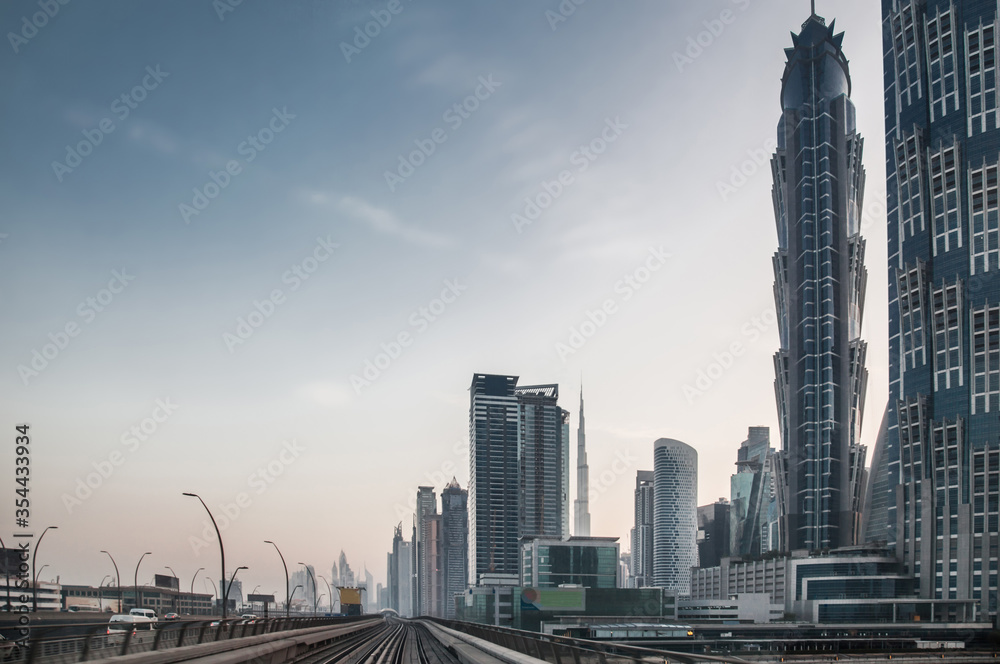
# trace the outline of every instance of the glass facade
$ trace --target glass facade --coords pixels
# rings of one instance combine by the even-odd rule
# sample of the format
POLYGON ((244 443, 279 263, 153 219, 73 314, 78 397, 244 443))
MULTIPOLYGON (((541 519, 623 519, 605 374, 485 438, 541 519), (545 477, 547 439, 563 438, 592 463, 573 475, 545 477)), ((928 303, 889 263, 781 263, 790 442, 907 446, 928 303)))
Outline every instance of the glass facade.
MULTIPOLYGON (((1000 293, 1000 112, 998 108, 996 52, 997 4, 973 0, 882 0, 887 172, 890 386, 885 448, 872 472, 886 478, 873 492, 872 505, 885 504, 888 523, 885 531, 907 571, 916 577, 918 597, 929 600, 978 599, 980 616, 997 618, 997 560, 1000 442, 1000 293)), ((942 605, 935 614, 943 620, 959 617, 961 607, 942 605)))
POLYGON ((842 50, 843 37, 814 13, 793 38, 794 47, 786 50, 788 57, 782 84, 782 114, 778 127, 778 147, 772 161, 775 212, 779 245, 773 261, 781 347, 775 357, 776 383, 781 441, 778 476, 782 518, 782 548, 812 550, 854 545, 859 539, 865 452, 859 441, 867 378, 865 363, 867 345, 860 337, 866 286, 865 243, 859 232, 865 176, 862 164, 863 141, 856 130, 847 60, 842 50))
POLYGON ((522 570, 521 575, 522 585, 541 588, 556 587, 566 584, 582 586, 588 588, 617 588, 618 561, 619 549, 617 543, 606 542, 601 544, 575 543, 572 540, 568 542, 525 542, 522 546, 522 570))

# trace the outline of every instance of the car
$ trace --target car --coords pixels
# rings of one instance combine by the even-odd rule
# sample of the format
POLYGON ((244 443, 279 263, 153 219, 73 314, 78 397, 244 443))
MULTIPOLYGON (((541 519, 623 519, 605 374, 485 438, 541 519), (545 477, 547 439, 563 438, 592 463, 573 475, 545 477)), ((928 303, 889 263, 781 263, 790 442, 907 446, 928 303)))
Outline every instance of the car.
POLYGON ((155 621, 145 616, 128 614, 116 614, 111 617, 108 624, 106 634, 106 644, 111 647, 123 644, 126 636, 130 631, 132 635, 131 642, 136 643, 151 641, 154 635, 155 621))
POLYGON ((258 619, 257 615, 248 613, 249 614, 241 614, 241 624, 254 624, 258 619))
POLYGON ((168 621, 179 620, 180 618, 179 614, 178 614, 174 612, 170 612, 166 614, 165 613, 164 619, 168 621))

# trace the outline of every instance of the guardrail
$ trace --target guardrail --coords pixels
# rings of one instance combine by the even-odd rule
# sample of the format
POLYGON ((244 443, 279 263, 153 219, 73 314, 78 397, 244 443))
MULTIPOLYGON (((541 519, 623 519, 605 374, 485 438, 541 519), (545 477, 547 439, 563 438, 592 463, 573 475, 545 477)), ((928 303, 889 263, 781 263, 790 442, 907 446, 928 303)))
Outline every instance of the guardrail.
POLYGON ((651 661, 682 664, 695 664, 701 662, 748 664, 742 658, 685 653, 628 645, 612 642, 602 642, 514 629, 505 627, 429 618, 434 622, 456 631, 471 635, 507 649, 517 651, 553 664, 627 664, 650 664, 651 661))
MULTIPOLYGON (((32 627, 28 647, 10 646, 10 641, 5 642, 6 652, 0 651, 3 664, 72 664, 143 652, 162 651, 182 647, 317 627, 342 625, 363 620, 371 620, 373 615, 329 618, 278 618, 249 620, 237 619, 225 620, 186 620, 157 622, 155 630, 147 631, 126 630, 120 634, 108 633, 108 623, 74 623, 32 627)), ((13 626, 0 623, 0 632, 13 626)))

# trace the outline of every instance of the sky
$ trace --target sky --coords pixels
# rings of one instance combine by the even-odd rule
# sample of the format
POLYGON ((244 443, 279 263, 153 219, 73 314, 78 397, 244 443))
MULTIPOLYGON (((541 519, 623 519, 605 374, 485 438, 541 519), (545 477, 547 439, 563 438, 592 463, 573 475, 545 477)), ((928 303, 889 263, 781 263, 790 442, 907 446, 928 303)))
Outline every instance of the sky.
MULTIPOLYGON (((727 496, 738 447, 750 426, 769 426, 778 441, 772 357, 777 348, 771 260, 777 245, 768 161, 774 148, 785 49, 810 12, 805 0, 519 0, 448 3, 433 0, 171 1, 14 0, 2 3, 0 134, 0 403, 1 485, 8 496, 0 536, 47 532, 37 557, 42 579, 97 586, 113 569, 101 550, 111 551, 128 582, 141 555, 140 585, 172 567, 186 589, 197 569, 218 584, 219 551, 197 492, 220 521, 228 571, 244 564, 243 588, 278 592, 284 576, 272 539, 294 570, 300 561, 328 571, 342 549, 356 572, 366 566, 381 583, 395 524, 409 531, 416 486, 468 482, 468 389, 474 372, 517 375, 521 385, 558 383, 575 442, 581 381, 585 396, 593 535, 619 536, 627 551, 635 471, 652 468, 653 441, 664 436, 685 441, 699 452, 699 505, 727 496), (28 524, 16 511, 18 425, 29 425, 28 524)), ((866 164, 868 400, 862 438, 871 453, 887 394, 887 286, 880 16, 877 2, 820 2, 817 11, 844 31, 866 164)))

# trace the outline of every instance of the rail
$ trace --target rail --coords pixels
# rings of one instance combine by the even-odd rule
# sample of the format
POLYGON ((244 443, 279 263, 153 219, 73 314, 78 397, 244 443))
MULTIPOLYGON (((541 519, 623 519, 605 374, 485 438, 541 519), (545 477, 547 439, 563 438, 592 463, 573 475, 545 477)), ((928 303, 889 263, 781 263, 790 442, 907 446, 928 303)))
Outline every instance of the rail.
POLYGON ((704 662, 726 664, 750 664, 745 660, 732 656, 704 655, 649 648, 610 642, 600 642, 583 639, 532 632, 503 627, 430 618, 429 620, 450 629, 473 636, 507 649, 516 651, 553 664, 648 664, 652 662, 672 664, 695 664, 704 662))
MULTIPOLYGON (((155 623, 156 627, 150 631, 130 630, 119 632, 108 631, 108 622, 59 624, 33 627, 26 648, 9 640, 3 642, 2 664, 73 664, 144 652, 164 651, 177 648, 319 627, 345 625, 363 620, 372 620, 372 615, 330 618, 280 618, 249 620, 239 619, 223 620, 186 620, 155 623)), ((17 626, 0 622, 0 632, 10 631, 17 626)))

